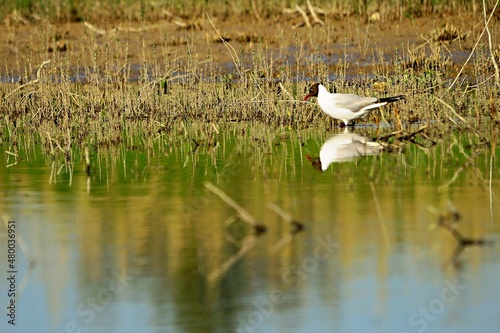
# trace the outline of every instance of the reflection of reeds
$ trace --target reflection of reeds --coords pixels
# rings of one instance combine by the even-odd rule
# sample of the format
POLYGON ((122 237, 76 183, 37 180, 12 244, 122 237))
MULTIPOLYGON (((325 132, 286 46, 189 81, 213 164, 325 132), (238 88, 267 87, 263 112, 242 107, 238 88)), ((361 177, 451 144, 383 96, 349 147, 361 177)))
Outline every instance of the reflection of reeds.
POLYGON ((64 147, 56 140, 51 137, 50 133, 47 132, 47 137, 51 148, 50 153, 52 156, 52 168, 51 175, 49 180, 49 184, 56 183, 56 175, 60 174, 63 168, 67 168, 66 169, 69 175, 69 187, 72 183, 73 170, 72 151, 71 145, 72 145, 71 137, 68 129, 67 143, 64 147), (53 143, 55 143, 57 147, 64 157, 64 162, 59 168, 56 173, 55 168, 55 159, 56 151, 54 147, 53 143))
POLYGON ((467 161, 461 165, 461 166, 456 169, 453 175, 449 181, 439 187, 438 188, 439 191, 442 191, 449 187, 466 168, 472 164, 473 164, 481 150, 482 149, 478 148, 469 156, 467 156, 467 161))

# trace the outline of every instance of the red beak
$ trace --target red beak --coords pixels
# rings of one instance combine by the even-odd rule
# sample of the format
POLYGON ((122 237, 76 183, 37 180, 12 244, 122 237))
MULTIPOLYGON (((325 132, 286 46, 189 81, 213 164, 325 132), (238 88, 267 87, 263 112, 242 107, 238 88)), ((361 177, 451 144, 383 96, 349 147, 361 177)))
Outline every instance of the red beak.
POLYGON ((312 96, 309 94, 305 96, 303 100, 305 101, 312 96))

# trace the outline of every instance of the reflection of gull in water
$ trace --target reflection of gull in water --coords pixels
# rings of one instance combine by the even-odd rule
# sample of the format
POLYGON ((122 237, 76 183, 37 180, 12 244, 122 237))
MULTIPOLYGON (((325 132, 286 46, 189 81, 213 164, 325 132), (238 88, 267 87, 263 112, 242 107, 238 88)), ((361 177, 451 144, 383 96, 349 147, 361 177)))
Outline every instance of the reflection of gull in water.
POLYGON ((307 155, 308 160, 311 161, 314 168, 321 171, 325 171, 331 163, 349 161, 361 156, 376 155, 384 148, 379 143, 370 141, 370 139, 366 137, 346 131, 341 134, 336 134, 326 141, 322 146, 319 154, 319 158, 313 158, 307 155))

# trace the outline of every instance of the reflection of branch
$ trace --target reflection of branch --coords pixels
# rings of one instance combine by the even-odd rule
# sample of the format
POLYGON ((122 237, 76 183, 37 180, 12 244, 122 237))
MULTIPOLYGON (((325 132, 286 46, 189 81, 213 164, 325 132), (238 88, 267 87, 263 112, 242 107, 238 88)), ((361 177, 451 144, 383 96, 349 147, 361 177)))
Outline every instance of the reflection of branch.
POLYGON ((464 236, 453 226, 449 223, 445 222, 441 222, 440 221, 439 226, 450 232, 453 237, 457 240, 458 246, 464 246, 462 247, 471 246, 483 246, 487 244, 487 243, 484 239, 480 238, 469 238, 464 236))
POLYGON ((275 252, 279 251, 281 249, 293 239, 294 235, 290 234, 287 234, 281 238, 274 246, 272 251, 275 252))
POLYGON ((451 256, 448 261, 444 264, 445 266, 449 264, 454 265, 452 266, 456 269, 460 269, 462 265, 461 259, 460 261, 459 258, 462 252, 463 252, 465 248, 466 247, 460 244, 457 244, 451 256))
POLYGON ((275 245, 273 249, 274 253, 282 248, 293 239, 295 235, 304 230, 304 225, 300 222, 294 219, 291 214, 287 212, 282 209, 277 205, 273 203, 268 203, 268 207, 281 217, 293 227, 290 233, 282 237, 275 245))
POLYGON ((461 254, 465 249, 466 247, 471 246, 482 246, 491 245, 492 243, 480 238, 477 239, 464 237, 460 232, 450 225, 446 226, 442 226, 452 234, 458 243, 449 260, 450 264, 451 262, 455 268, 460 268, 461 262, 459 258, 461 254))
POLYGON ((213 282, 221 277, 238 261, 252 248, 256 245, 257 236, 251 235, 243 239, 241 243, 242 245, 239 251, 232 256, 227 260, 217 269, 208 276, 209 282, 213 282))
POLYGON ((460 246, 482 245, 486 245, 487 243, 484 239, 478 238, 479 239, 469 238, 464 236, 457 230, 455 226, 461 219, 461 215, 453 204, 450 201, 448 204, 448 212, 444 214, 439 214, 438 219, 438 225, 446 230, 448 230, 451 234, 457 241, 460 246))
POLYGON ((205 187, 234 209, 236 210, 240 218, 245 222, 251 225, 254 229, 256 234, 258 235, 267 231, 267 227, 258 223, 256 219, 247 211, 235 201, 231 198, 224 192, 213 184, 209 182, 205 182, 205 187))
POLYGON ((451 257, 450 262, 455 266, 460 266, 460 263, 458 259, 461 254, 467 246, 485 246, 493 243, 489 242, 482 238, 474 238, 466 237, 456 229, 455 225, 461 218, 460 214, 453 204, 449 201, 448 208, 448 212, 439 214, 438 217, 438 226, 448 231, 457 241, 457 245, 451 257))
POLYGON ((282 209, 277 205, 273 203, 268 203, 268 207, 290 224, 291 224, 293 228, 292 230, 292 234, 295 234, 304 230, 304 225, 300 222, 294 219, 291 214, 287 212, 282 209))

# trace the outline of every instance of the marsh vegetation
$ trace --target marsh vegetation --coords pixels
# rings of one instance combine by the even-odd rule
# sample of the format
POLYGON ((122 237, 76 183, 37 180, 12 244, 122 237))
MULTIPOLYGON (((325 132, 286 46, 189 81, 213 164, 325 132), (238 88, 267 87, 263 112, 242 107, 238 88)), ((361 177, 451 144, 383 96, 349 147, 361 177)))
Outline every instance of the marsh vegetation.
MULTIPOLYGON (((194 1, 190 17, 186 16, 187 8, 167 3, 160 9, 147 9, 142 2, 120 5, 116 11, 102 11, 112 21, 101 24, 91 16, 84 22, 72 23, 67 16, 74 11, 88 13, 85 2, 52 3, 43 3, 47 10, 43 17, 34 15, 41 2, 17 9, 4 16, 6 48, 1 87, 2 105, 2 140, 15 147, 23 136, 29 142, 40 142, 49 150, 53 140, 61 147, 81 148, 85 145, 107 146, 125 143, 132 147, 148 140, 174 140, 190 136, 199 142, 204 139, 197 133, 189 133, 193 123, 200 128, 237 122, 258 122, 276 128, 332 128, 332 123, 311 103, 302 103, 301 98, 310 81, 327 81, 330 89, 350 93, 380 96, 395 94, 406 94, 406 103, 373 115, 366 123, 391 124, 392 128, 407 130, 412 123, 427 123, 444 130, 494 125, 498 123, 498 48, 485 37, 485 21, 495 39, 497 26, 492 4, 486 4, 484 16, 475 8, 476 14, 461 10, 461 19, 455 20, 456 11, 468 8, 453 2, 440 8, 423 2, 423 13, 438 12, 441 20, 415 19, 386 15, 381 20, 364 22, 355 11, 331 8, 320 2, 314 8, 309 1, 304 8, 290 3, 279 7, 274 3, 251 1, 248 9, 243 3, 221 4, 214 2, 201 13, 194 1), (286 9, 298 7, 307 15, 321 16, 321 24, 290 29, 303 19, 297 11, 289 13, 286 9), (123 14, 124 22, 112 15, 140 5, 144 17, 134 19, 123 14), (235 14, 255 24, 254 30, 236 24, 235 14), (148 15, 163 11, 170 13, 155 19, 162 24, 147 22, 148 15), (415 22, 423 24, 412 35, 403 32, 407 26, 414 26, 415 22), (8 19, 15 14, 25 19, 16 22, 8 19), (345 14, 346 18, 338 18, 338 10, 345 14), (396 42, 388 42, 388 35, 395 38, 396 42), (211 12, 222 7, 215 17, 211 12), (61 6, 55 11, 49 10, 52 6, 61 6), (59 13, 57 18, 48 13, 59 13)), ((369 10, 369 3, 363 3, 365 15, 372 11, 385 13, 382 7, 369 10)), ((407 3, 404 9, 388 6, 399 12, 413 10, 407 3)), ((339 2, 339 8, 349 7, 348 3, 339 2)))
POLYGON ((23 222, 20 233, 26 240, 26 300, 43 299, 54 307, 36 308, 46 315, 21 323, 28 330, 61 331, 68 320, 89 331, 121 331, 122 320, 132 330, 238 331, 246 329, 312 331, 320 322, 323 330, 351 331, 354 323, 366 323, 358 331, 416 331, 418 327, 408 319, 416 309, 441 293, 436 281, 464 279, 468 289, 432 323, 438 330, 461 327, 462 332, 495 329, 498 321, 488 309, 500 297, 494 282, 500 270, 498 253, 485 245, 500 242, 498 221, 499 161, 497 143, 500 132, 499 31, 497 1, 260 1, 98 1, 52 1, 0 4, 2 22, 0 85, 0 145, 4 153, 0 169, 0 215, 23 222), (405 100, 383 108, 358 121, 353 132, 346 133, 312 101, 302 101, 310 83, 322 81, 330 91, 380 97, 405 95, 405 100), (92 308, 102 308, 90 322, 74 310, 109 284, 110 269, 131 278, 122 294, 92 308), (333 144, 348 137, 354 145, 354 155, 338 160, 333 144), (256 304, 269 301, 274 293, 282 296, 267 316, 256 304), (42 296, 30 289, 38 280, 51 291, 42 296), (310 323, 310 313, 318 311, 322 318, 310 323), (477 297, 476 307, 470 307, 470 297, 477 297), (449 309, 461 314, 449 319, 449 309), (477 326, 467 318, 480 319, 477 326))

